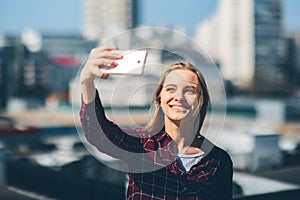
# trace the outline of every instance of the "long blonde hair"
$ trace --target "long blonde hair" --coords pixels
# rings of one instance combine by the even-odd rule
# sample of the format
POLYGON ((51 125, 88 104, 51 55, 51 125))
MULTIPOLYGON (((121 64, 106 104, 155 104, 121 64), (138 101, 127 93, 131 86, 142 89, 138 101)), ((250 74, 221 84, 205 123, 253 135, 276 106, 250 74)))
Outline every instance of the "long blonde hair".
POLYGON ((160 96, 164 83, 166 78, 172 71, 181 69, 186 70, 188 70, 196 74, 201 90, 200 90, 198 95, 199 99, 199 113, 196 118, 194 122, 194 128, 195 132, 199 133, 202 126, 208 109, 209 103, 209 95, 206 83, 204 78, 200 71, 194 66, 191 63, 187 62, 177 62, 173 64, 172 64, 170 68, 164 73, 160 82, 154 94, 153 99, 154 112, 152 120, 149 122, 145 128, 145 130, 149 131, 149 132, 154 134, 162 130, 164 126, 164 114, 161 108, 160 103, 161 103, 160 96))

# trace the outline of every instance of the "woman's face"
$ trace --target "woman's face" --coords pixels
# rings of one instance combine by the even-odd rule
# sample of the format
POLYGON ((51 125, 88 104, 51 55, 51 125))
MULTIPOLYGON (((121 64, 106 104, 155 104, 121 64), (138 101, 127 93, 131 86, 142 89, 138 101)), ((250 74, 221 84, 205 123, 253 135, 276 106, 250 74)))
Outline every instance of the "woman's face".
POLYGON ((188 70, 180 69, 176 69, 178 70, 171 71, 167 76, 164 82, 163 87, 160 94, 160 100, 161 104, 160 104, 165 116, 165 120, 169 120, 175 123, 180 123, 184 119, 192 119, 199 110, 199 94, 200 88, 198 80, 196 74, 188 70))

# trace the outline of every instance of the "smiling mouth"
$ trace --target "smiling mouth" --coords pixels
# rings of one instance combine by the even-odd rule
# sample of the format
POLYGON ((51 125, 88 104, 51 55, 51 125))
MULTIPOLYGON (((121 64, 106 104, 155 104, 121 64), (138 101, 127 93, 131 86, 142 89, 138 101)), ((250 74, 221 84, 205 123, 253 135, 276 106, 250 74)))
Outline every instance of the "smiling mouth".
POLYGON ((179 105, 170 105, 170 108, 174 109, 174 110, 182 112, 186 112, 187 110, 188 109, 183 106, 179 105))

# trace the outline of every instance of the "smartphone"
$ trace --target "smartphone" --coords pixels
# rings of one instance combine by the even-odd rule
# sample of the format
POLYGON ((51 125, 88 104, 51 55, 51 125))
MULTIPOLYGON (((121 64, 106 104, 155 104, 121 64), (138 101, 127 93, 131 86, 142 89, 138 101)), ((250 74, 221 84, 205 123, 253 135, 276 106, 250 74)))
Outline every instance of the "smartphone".
POLYGON ((115 61, 119 64, 115 68, 109 69, 103 69, 103 73, 121 75, 125 74, 134 75, 142 75, 144 71, 145 63, 146 63, 147 55, 148 54, 146 50, 127 50, 125 51, 117 50, 112 52, 117 53, 123 55, 123 58, 115 61))

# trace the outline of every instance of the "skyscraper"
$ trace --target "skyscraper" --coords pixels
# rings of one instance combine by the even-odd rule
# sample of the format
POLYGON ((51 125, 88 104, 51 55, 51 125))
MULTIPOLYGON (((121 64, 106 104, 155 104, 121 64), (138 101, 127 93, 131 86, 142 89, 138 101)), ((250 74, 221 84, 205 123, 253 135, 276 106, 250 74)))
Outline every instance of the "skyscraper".
POLYGON ((260 94, 275 93, 283 87, 284 78, 281 73, 282 67, 281 62, 283 49, 283 44, 281 6, 281 0, 221 0, 217 11, 215 15, 199 26, 196 36, 196 40, 205 47, 208 51, 219 63, 221 67, 221 71, 225 79, 231 80, 235 84, 241 88, 260 94), (214 44, 201 41, 214 41, 214 44))
POLYGON ((108 37, 128 29, 133 28, 137 25, 138 21, 137 10, 138 10, 137 5, 137 0, 84 0, 83 11, 83 26, 82 33, 85 38, 91 40, 102 40, 108 37))

